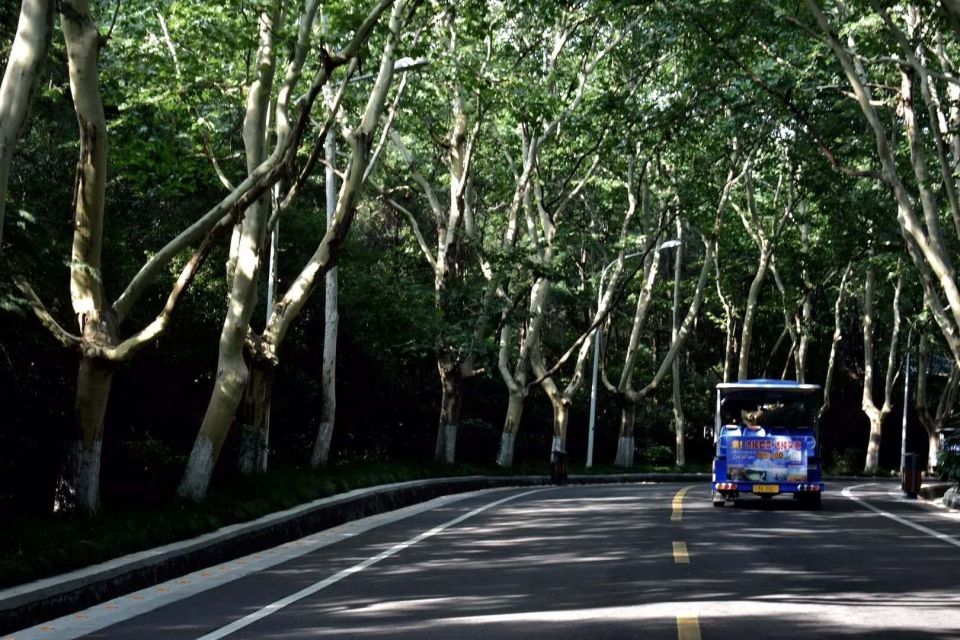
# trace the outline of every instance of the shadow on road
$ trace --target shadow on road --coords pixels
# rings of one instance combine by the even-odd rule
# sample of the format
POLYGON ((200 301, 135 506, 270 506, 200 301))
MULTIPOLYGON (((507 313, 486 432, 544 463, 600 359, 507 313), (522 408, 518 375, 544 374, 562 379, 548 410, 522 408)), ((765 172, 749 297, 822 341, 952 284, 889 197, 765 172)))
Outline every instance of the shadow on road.
POLYGON ((328 593, 325 599, 304 607, 303 630, 319 631, 308 620, 327 619, 328 626, 322 637, 406 638, 566 638, 590 628, 589 638, 677 638, 673 619, 685 611, 699 615, 707 638, 864 638, 897 640, 922 637, 937 640, 960 637, 960 613, 960 594, 956 587, 957 552, 940 542, 884 521, 834 490, 825 496, 822 511, 813 511, 787 497, 741 499, 735 507, 713 508, 705 488, 690 493, 685 502, 682 523, 670 523, 670 499, 675 489, 663 488, 657 497, 633 486, 614 489, 557 489, 524 504, 511 505, 444 535, 442 542, 411 550, 404 563, 384 567, 363 579, 354 593, 328 593), (690 551, 690 564, 675 563, 671 544, 684 539, 690 551), (942 568, 921 573, 920 566, 942 568))

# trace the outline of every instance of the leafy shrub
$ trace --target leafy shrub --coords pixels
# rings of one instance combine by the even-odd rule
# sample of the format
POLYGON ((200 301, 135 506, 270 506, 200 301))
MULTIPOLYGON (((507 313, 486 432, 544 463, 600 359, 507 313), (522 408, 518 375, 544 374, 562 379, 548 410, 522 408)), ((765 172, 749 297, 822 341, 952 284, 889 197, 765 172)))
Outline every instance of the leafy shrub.
POLYGON ((672 447, 665 445, 651 444, 641 453, 641 462, 647 464, 658 466, 668 466, 673 464, 675 460, 674 451, 672 447))
POLYGON ((960 433, 953 435, 946 439, 943 449, 938 456, 938 461, 937 470, 940 476, 945 480, 960 484, 960 433))
POLYGON ((844 475, 862 473, 865 465, 865 451, 858 449, 848 448, 834 454, 831 465, 833 473, 844 475))

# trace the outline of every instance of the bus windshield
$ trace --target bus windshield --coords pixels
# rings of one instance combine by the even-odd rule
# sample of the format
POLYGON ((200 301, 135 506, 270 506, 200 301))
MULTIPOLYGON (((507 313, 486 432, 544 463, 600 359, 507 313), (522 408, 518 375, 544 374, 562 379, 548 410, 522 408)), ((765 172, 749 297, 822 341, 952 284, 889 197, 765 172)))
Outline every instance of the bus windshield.
POLYGON ((809 428, 813 426, 813 404, 805 398, 789 398, 779 397, 775 399, 760 397, 753 395, 747 396, 733 395, 723 399, 721 405, 721 424, 734 424, 755 427, 809 428))

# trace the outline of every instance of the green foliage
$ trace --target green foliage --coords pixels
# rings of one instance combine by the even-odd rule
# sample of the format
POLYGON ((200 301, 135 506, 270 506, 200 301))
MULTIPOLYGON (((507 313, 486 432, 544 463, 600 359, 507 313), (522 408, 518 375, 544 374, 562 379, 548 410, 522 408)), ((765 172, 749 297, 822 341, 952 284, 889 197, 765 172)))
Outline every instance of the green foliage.
POLYGON ((942 451, 938 454, 937 472, 940 477, 945 480, 960 484, 960 434, 954 434, 946 439, 942 451))
POLYGON ((826 465, 828 472, 840 475, 858 475, 863 473, 865 460, 865 452, 861 449, 846 449, 837 452, 827 460, 826 465))
MULTIPOLYGON (((877 336, 889 331, 893 278, 904 252, 893 201, 881 180, 845 176, 825 159, 825 146, 837 163, 864 171, 878 171, 874 141, 827 45, 805 29, 812 19, 797 3, 720 0, 692 3, 438 1, 419 4, 402 38, 399 55, 426 58, 430 63, 410 74, 393 123, 445 213, 449 203, 454 100, 458 95, 475 140, 468 193, 476 234, 468 238, 460 221, 442 292, 405 215, 379 195, 380 188, 410 211, 432 252, 445 230, 389 137, 339 261, 341 289, 340 394, 336 451, 357 458, 430 455, 439 397, 435 362, 439 352, 459 361, 472 354, 485 376, 466 392, 462 420, 478 448, 495 439, 506 406, 496 358, 502 327, 527 328, 530 290, 542 278, 552 285, 542 340, 546 360, 558 357, 590 326, 602 269, 621 252, 635 252, 666 217, 679 216, 686 228, 680 294, 686 308, 704 257, 700 235, 711 234, 725 180, 752 157, 758 217, 767 229, 781 216, 791 192, 798 202, 776 240, 775 263, 785 289, 781 295, 769 275, 763 284, 753 339, 751 375, 794 376, 783 321, 808 294, 813 305, 808 381, 823 381, 833 326, 833 305, 846 261, 855 265, 842 318, 836 411, 824 417, 839 453, 831 465, 842 474, 863 468, 857 386, 863 375, 861 330, 856 301, 867 257, 878 273, 877 336), (563 123, 543 142, 527 193, 517 187, 524 147, 561 114, 563 123), (624 230, 628 165, 650 196, 624 230), (582 101, 574 102, 585 67, 621 31, 624 37, 585 81, 582 101), (537 253, 544 243, 543 218, 556 228, 549 261, 537 253), (519 230, 515 243, 501 242, 514 209, 519 230), (581 179, 584 186, 561 212, 559 205, 581 179)), ((245 95, 253 73, 260 1, 199 2, 128 0, 99 59, 110 146, 104 280, 112 297, 149 257, 224 195, 208 156, 213 155, 234 184, 246 173, 241 136, 245 95)), ((27 275, 50 311, 68 330, 76 331, 66 284, 71 239, 70 210, 78 143, 62 37, 58 34, 13 166, 0 264, 0 386, 13 398, 0 430, 0 487, 0 510, 22 511, 24 501, 46 510, 60 442, 69 432, 76 355, 65 355, 37 325, 7 275, 27 275), (38 490, 19 489, 24 472, 38 490)), ((107 420, 104 494, 108 508, 127 509, 137 489, 159 504, 168 499, 214 380, 217 340, 224 313, 226 246, 218 246, 198 275, 163 338, 118 374, 107 420)), ((714 385, 720 380, 727 318, 716 286, 733 306, 735 336, 760 254, 734 209, 747 206, 743 179, 732 189, 718 240, 718 283, 709 282, 701 314, 682 354, 682 402, 692 431, 712 421, 714 385)), ((323 321, 319 294, 305 310, 282 351, 275 402, 274 451, 282 461, 303 462, 320 408, 318 376, 323 321)), ((851 3, 841 32, 855 37, 887 119, 898 124, 895 154, 905 180, 915 182, 896 104, 900 66, 879 61, 902 55, 883 22, 863 3, 851 3)), ((322 179, 315 175, 281 219, 280 282, 291 283, 324 234, 322 179)), ((672 256, 666 253, 640 343, 635 380, 650 380, 671 340, 672 256)), ((645 464, 668 465, 673 461, 669 378, 637 408, 645 464)), ((605 371, 616 383, 643 271, 627 280, 605 331, 605 371)), ((323 2, 325 25, 314 34, 315 51, 341 47, 363 18, 369 2, 323 2)), ((552 423, 543 396, 531 394, 520 436, 529 436, 531 457, 545 451, 552 423)), ((164 306, 169 283, 187 259, 183 255, 131 314, 126 326, 144 326, 164 306)), ((614 441, 619 419, 617 405, 601 386, 598 437, 614 441)), ((14 32, 17 11, 10 2, 0 6, 0 63, 14 32)), ((908 315, 922 315, 923 296, 906 259, 908 284, 902 303, 908 315)), ((356 81, 344 93, 347 122, 363 107, 370 84, 356 81)), ((292 10, 277 31, 278 49, 286 55, 296 33, 292 10)), ((926 32, 949 31, 934 5, 923 5, 926 32)), ((376 31, 358 76, 372 73, 383 28, 376 31)), ((253 328, 264 322, 266 291, 261 282, 253 328)), ((939 180, 932 142, 924 140, 932 182, 939 180)), ((321 495, 345 486, 339 479, 316 479, 321 495)), ((940 183, 935 183, 945 229, 952 225, 940 183)), ((246 514, 277 505, 258 493, 246 514)), ((101 4, 98 19, 105 34, 114 5, 101 4)), ((958 45, 947 37, 944 53, 958 60, 958 45)), ((960 240, 948 234, 948 254, 957 256, 960 240)), ((310 78, 320 63, 311 55, 303 77, 310 78)), ((518 339, 508 346, 511 364, 519 354, 518 339)), ((582 386, 574 405, 583 406, 589 393, 582 386)), ((467 453, 490 461, 493 449, 467 453)), ((958 107, 941 81, 942 100, 958 107)), ((310 494, 291 488, 291 500, 310 494)), ((570 364, 556 378, 570 380, 570 364)))
POLYGON ((672 447, 666 445, 652 444, 643 449, 641 456, 641 463, 657 466, 662 466, 669 465, 673 462, 675 453, 672 447))

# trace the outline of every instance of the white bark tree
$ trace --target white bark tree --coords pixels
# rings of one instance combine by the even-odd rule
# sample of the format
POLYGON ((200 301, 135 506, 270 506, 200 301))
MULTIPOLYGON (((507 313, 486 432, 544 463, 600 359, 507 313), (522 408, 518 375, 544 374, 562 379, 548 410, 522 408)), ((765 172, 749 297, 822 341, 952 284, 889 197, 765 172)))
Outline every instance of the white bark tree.
MULTIPOLYGON (((931 39, 940 37, 933 25, 921 24, 916 8, 908 5, 901 17, 905 23, 902 29, 885 8, 875 1, 869 3, 874 16, 879 18, 887 31, 895 54, 892 58, 900 71, 901 87, 894 127, 885 123, 890 119, 880 113, 884 102, 875 100, 865 59, 857 53, 856 42, 851 31, 842 42, 830 19, 815 0, 805 0, 806 5, 838 61, 873 135, 883 181, 892 189, 897 209, 897 221, 909 255, 920 275, 925 304, 937 324, 955 360, 960 364, 960 288, 940 222, 940 209, 937 203, 938 190, 946 194, 958 238, 960 238, 960 207, 956 195, 956 177, 948 151, 956 141, 955 132, 942 124, 950 121, 937 105, 934 72, 942 79, 945 75, 924 64, 923 50, 943 52, 931 39), (893 135, 902 129, 909 148, 909 175, 897 158, 897 145, 893 135), (927 148, 935 149, 935 165, 940 169, 938 178, 931 178, 928 172, 927 148), (916 84, 929 121, 925 124, 918 122, 916 114, 916 84), (910 36, 922 45, 920 50, 912 44, 910 36)), ((956 20, 956 13, 952 2, 943 4, 946 18, 956 20)), ((852 20, 850 7, 844 4, 841 8, 842 19, 852 20)))
POLYGON ((831 340, 831 346, 828 358, 828 363, 822 391, 822 401, 817 416, 819 420, 831 406, 831 396, 832 384, 836 368, 838 347, 842 339, 842 329, 841 325, 843 301, 853 265, 852 261, 847 263, 839 285, 834 306, 834 329, 831 340))
MULTIPOLYGON (((562 215, 580 193, 599 166, 598 155, 582 177, 569 191, 562 186, 554 196, 557 205, 551 208, 544 198, 543 174, 538 171, 542 153, 548 144, 556 142, 563 125, 583 108, 588 88, 600 65, 636 27, 641 18, 636 18, 615 32, 606 43, 595 43, 595 47, 582 54, 574 79, 566 90, 559 81, 558 67, 578 32, 593 21, 574 17, 559 24, 545 39, 550 48, 544 55, 544 81, 547 92, 560 106, 557 111, 521 129, 521 171, 516 173, 513 207, 522 204, 526 222, 526 238, 533 261, 544 271, 553 268, 560 250, 557 234, 562 215)), ((548 367, 543 351, 542 337, 552 284, 549 277, 539 277, 533 284, 527 316, 528 324, 513 375, 502 363, 499 368, 508 390, 508 406, 498 459, 498 464, 512 462, 514 442, 524 399, 531 386, 540 383, 553 408, 553 437, 550 451, 565 451, 570 406, 583 381, 583 371, 590 352, 591 341, 582 335, 555 366, 548 367), (575 351, 576 357, 571 378, 565 386, 555 380, 557 371, 575 351), (538 380, 524 385, 527 357, 538 380)), ((602 303, 593 318, 592 333, 598 320, 606 317, 614 300, 614 296, 606 296, 606 306, 602 303)), ((623 268, 624 251, 620 251, 610 282, 612 293, 623 268)), ((622 225, 621 245, 636 207, 633 202, 622 225)), ((509 343, 501 341, 500 362, 504 362, 509 343)), ((635 79, 627 90, 629 95, 637 90, 640 81, 635 79)), ((601 144, 606 133, 600 136, 601 144)))
POLYGON ((862 320, 863 324, 864 358, 864 372, 862 402, 862 409, 868 418, 870 427, 865 466, 865 471, 872 472, 878 467, 883 424, 885 419, 892 409, 892 393, 897 369, 896 358, 901 316, 900 309, 900 300, 903 280, 902 273, 898 273, 894 293, 891 331, 884 387, 884 395, 878 408, 874 395, 874 326, 876 319, 874 297, 876 285, 875 269, 871 263, 867 268, 864 280, 862 320))
POLYGON ((737 356, 738 349, 737 336, 737 321, 739 317, 739 311, 729 296, 725 295, 723 291, 718 248, 715 260, 715 281, 718 298, 724 310, 724 314, 722 323, 725 335, 722 376, 722 382, 731 382, 734 369, 734 362, 737 356))
MULTIPOLYGON (((673 425, 675 436, 675 462, 678 467, 682 467, 686 465, 685 446, 685 418, 682 405, 680 372, 681 368, 681 357, 675 357, 672 366, 672 393, 673 425)), ((677 341, 681 327, 680 310, 681 285, 683 265, 684 224, 678 217, 676 221, 676 240, 680 243, 675 250, 674 275, 672 309, 671 338, 671 344, 677 341)))
MULTIPOLYGON (((519 331, 520 339, 513 368, 509 363, 512 345, 511 341, 518 323, 508 311, 503 313, 498 356, 498 369, 508 391, 508 403, 497 461, 498 466, 507 467, 512 465, 515 441, 525 400, 530 390, 527 373, 530 366, 531 351, 541 338, 549 300, 551 283, 547 277, 535 278, 530 291, 528 307, 519 331)), ((566 193, 559 194, 560 203, 550 211, 546 210, 541 186, 533 186, 535 197, 531 198, 529 182, 518 177, 515 194, 515 202, 522 202, 536 265, 548 267, 553 263, 556 253, 555 241, 557 224, 561 222, 564 213, 580 194, 594 175, 599 165, 599 155, 593 161, 581 179, 566 193), (536 200, 536 212, 532 200, 536 200)), ((523 165, 533 167, 536 163, 531 153, 534 146, 544 144, 545 140, 538 142, 525 139, 523 165)), ((512 208, 505 240, 513 243, 516 226, 516 210, 512 208)), ((623 228, 625 232, 633 212, 628 212, 623 228)), ((621 245, 624 239, 621 233, 621 245)))
MULTIPOLYGON (((389 34, 381 56, 379 69, 359 124, 347 136, 350 158, 339 194, 336 214, 313 255, 277 302, 263 332, 258 335, 248 326, 252 300, 245 286, 235 287, 224 326, 218 363, 217 381, 192 451, 178 492, 181 497, 192 500, 201 500, 205 497, 213 470, 242 398, 254 407, 254 415, 261 415, 268 404, 272 385, 272 371, 278 362, 278 351, 291 326, 326 273, 333 265, 354 218, 360 193, 367 171, 376 130, 392 80, 396 49, 405 19, 406 1, 383 2, 372 11, 344 52, 335 57, 345 63, 353 58, 384 10, 390 5, 389 34)), ((289 101, 300 74, 317 5, 313 1, 301 19, 297 50, 304 55, 295 55, 288 65, 285 79, 277 98, 276 121, 278 139, 288 135, 291 125, 289 118, 289 101)), ((245 253, 242 233, 235 278, 255 280, 259 259, 259 248, 251 242, 249 252, 245 253)), ((314 162, 321 151, 326 134, 324 130, 315 149, 314 162)), ((282 211, 296 193, 292 189, 275 213, 282 211)), ((332 124, 333 113, 324 129, 332 124)), ((267 220, 268 226, 276 220, 267 220)))
POLYGON ((3 229, 9 174, 18 139, 29 114, 31 103, 39 81, 43 64, 46 59, 51 41, 57 2, 53 0, 22 0, 17 29, 0 87, 0 250, 2 250, 3 229))
POLYGON ((709 237, 704 237, 705 254, 693 297, 683 320, 672 334, 670 346, 659 362, 651 380, 640 389, 634 387, 634 375, 638 359, 643 328, 649 309, 652 289, 657 276, 659 257, 654 253, 644 270, 644 283, 639 295, 631 328, 630 337, 618 383, 614 386, 604 374, 604 385, 617 397, 621 414, 618 444, 615 465, 626 469, 634 464, 635 445, 635 421, 637 404, 658 388, 664 377, 670 372, 690 333, 697 316, 709 278, 716 269, 714 262, 716 245, 722 214, 728 204, 731 190, 740 177, 732 169, 727 175, 718 202, 714 224, 709 237))
POLYGON ((940 446, 940 433, 955 415, 957 394, 960 389, 960 368, 954 362, 948 376, 939 392, 939 397, 935 397, 935 408, 931 410, 928 380, 931 363, 932 350, 930 337, 924 333, 920 338, 918 349, 918 368, 915 406, 921 423, 927 432, 928 440, 928 454, 927 469, 932 472, 937 465, 940 446))
MULTIPOLYGON (((255 307, 259 273, 260 255, 265 245, 267 223, 271 204, 270 194, 266 193, 248 207, 234 234, 236 242, 232 247, 229 303, 220 342, 221 360, 218 364, 218 378, 223 386, 228 386, 238 362, 242 363, 245 336, 255 307)), ((259 44, 256 56, 256 75, 248 90, 245 116, 242 131, 248 175, 265 160, 269 109, 277 62, 275 36, 284 26, 287 0, 274 0, 264 6, 259 16, 259 44)), ((239 445, 238 466, 241 473, 266 472, 268 451, 268 408, 249 401, 239 413, 239 445)), ((257 371, 251 386, 258 387, 270 383, 264 379, 270 372, 257 371)))
MULTIPOLYGON (((336 408, 336 361, 339 321, 339 311, 338 302, 339 292, 337 267, 333 266, 327 273, 325 280, 324 311, 324 334, 322 360, 321 387, 322 406, 318 430, 311 456, 311 465, 316 467, 325 465, 328 460, 335 422, 336 408)), ((328 132, 325 144, 325 155, 327 165, 325 171, 325 195, 327 218, 327 229, 331 227, 335 219, 336 200, 337 194, 335 169, 336 157, 335 133, 332 129, 328 132)))
POLYGON ((757 246, 759 253, 756 271, 750 286, 744 308, 744 314, 741 324, 740 347, 737 375, 738 381, 749 378, 749 363, 751 346, 760 293, 772 260, 779 234, 785 222, 792 213, 795 202, 795 195, 792 175, 786 176, 781 172, 780 181, 773 199, 772 207, 776 209, 784 179, 789 181, 787 202, 782 213, 774 213, 771 221, 766 221, 757 206, 753 174, 754 170, 753 159, 749 158, 744 165, 746 207, 733 205, 739 216, 747 233, 757 246))
MULTIPOLYGON (((80 153, 74 197, 74 241, 71 265, 71 301, 80 329, 78 335, 68 331, 51 315, 25 278, 16 282, 36 315, 61 344, 81 354, 75 406, 75 433, 68 447, 67 461, 57 489, 57 508, 95 510, 98 506, 100 457, 104 420, 113 372, 118 363, 128 360, 166 330, 181 298, 218 239, 233 227, 246 209, 263 196, 287 173, 292 172, 317 96, 332 71, 354 59, 380 15, 392 2, 381 0, 347 47, 330 57, 313 79, 309 90, 296 103, 296 121, 278 129, 272 152, 239 184, 185 230, 149 257, 113 304, 106 301, 101 270, 106 179, 107 131, 100 94, 98 73, 99 51, 104 42, 90 10, 89 0, 65 0, 60 3, 61 22, 67 49, 72 94, 80 128, 80 153), (119 327, 147 290, 165 273, 172 261, 193 246, 193 255, 182 267, 163 308, 151 322, 128 337, 122 337, 119 327)), ((306 51, 304 45, 295 52, 301 68, 306 51)), ((284 118, 289 112, 289 105, 284 103, 284 118)), ((296 78, 288 77, 290 89, 296 78)), ((300 175, 297 186, 306 178, 300 175)))
POLYGON ((264 167, 148 260, 112 305, 105 298, 101 266, 107 151, 107 127, 100 95, 98 61, 102 38, 87 0, 60 2, 61 24, 67 49, 71 88, 80 131, 80 158, 77 168, 73 207, 74 242, 72 252, 70 290, 72 306, 80 328, 77 335, 65 330, 49 312, 23 277, 17 282, 39 320, 61 344, 80 353, 80 368, 77 382, 73 434, 68 443, 64 468, 58 482, 55 509, 95 511, 99 500, 99 477, 104 419, 115 365, 128 359, 165 331, 181 297, 212 247, 215 239, 236 220, 236 207, 264 192, 279 173, 279 160, 264 167), (155 281, 173 258, 198 241, 199 245, 170 290, 165 306, 153 321, 128 338, 122 339, 119 326, 147 287, 155 281))

